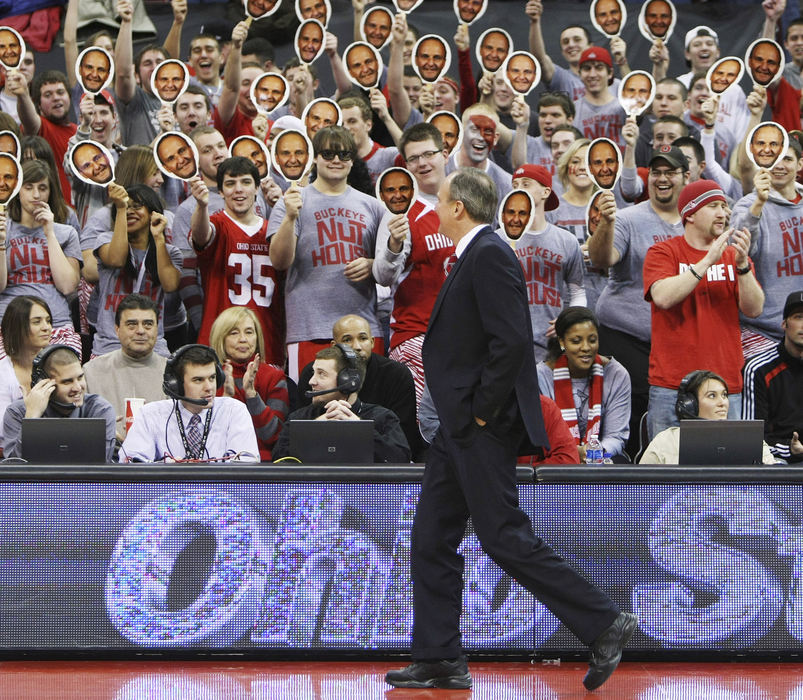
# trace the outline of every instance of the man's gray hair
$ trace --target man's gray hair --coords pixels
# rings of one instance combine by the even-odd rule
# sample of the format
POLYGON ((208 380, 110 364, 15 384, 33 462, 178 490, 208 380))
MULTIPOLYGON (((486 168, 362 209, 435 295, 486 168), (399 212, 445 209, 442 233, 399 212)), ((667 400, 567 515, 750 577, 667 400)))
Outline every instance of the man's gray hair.
POLYGON ((471 220, 477 223, 491 224, 495 220, 498 200, 498 190, 493 180, 484 172, 476 168, 465 167, 457 171, 450 181, 449 188, 449 197, 451 201, 459 201, 463 203, 466 212, 471 220))

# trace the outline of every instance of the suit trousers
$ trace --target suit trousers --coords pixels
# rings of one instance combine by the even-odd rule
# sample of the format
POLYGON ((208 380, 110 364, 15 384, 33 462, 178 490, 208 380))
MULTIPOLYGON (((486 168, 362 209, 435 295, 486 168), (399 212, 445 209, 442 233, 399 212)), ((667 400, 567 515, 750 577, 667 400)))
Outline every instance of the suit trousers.
POLYGON ((475 426, 465 438, 457 443, 440 428, 430 448, 412 532, 411 569, 413 588, 414 619, 412 639, 413 660, 452 659, 462 654, 459 623, 462 608, 463 558, 457 552, 471 515, 475 532, 485 552, 507 573, 534 595, 584 643, 590 645, 617 617, 619 610, 610 598, 580 575, 534 533, 529 518, 519 507, 515 470, 518 444, 523 436, 523 426, 503 435, 494 433, 491 426, 475 426))

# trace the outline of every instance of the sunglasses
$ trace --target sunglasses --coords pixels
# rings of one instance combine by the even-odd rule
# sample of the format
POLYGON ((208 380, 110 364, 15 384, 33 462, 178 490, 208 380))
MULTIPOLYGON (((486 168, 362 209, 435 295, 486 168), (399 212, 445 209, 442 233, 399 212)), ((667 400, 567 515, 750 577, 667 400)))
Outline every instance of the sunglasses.
POLYGON ((324 149, 319 152, 318 155, 327 161, 332 161, 336 156, 342 161, 351 161, 353 158, 353 153, 349 150, 336 150, 324 149))

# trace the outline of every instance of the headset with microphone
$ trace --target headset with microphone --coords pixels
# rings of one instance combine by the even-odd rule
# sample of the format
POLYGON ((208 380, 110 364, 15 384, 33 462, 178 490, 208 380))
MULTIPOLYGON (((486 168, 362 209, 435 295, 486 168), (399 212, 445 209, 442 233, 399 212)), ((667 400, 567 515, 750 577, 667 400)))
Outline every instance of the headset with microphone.
POLYGON ((195 399, 187 397, 184 389, 183 378, 179 371, 179 364, 182 357, 187 351, 198 348, 204 352, 208 359, 197 364, 215 363, 216 385, 217 389, 225 384, 225 374, 215 351, 208 346, 197 344, 188 344, 179 348, 168 357, 164 371, 162 389, 167 396, 173 399, 200 406, 208 406, 209 402, 204 399, 195 399))
POLYGON ((351 346, 344 344, 336 344, 333 346, 338 348, 344 356, 347 366, 340 370, 337 375, 335 388, 313 391, 306 391, 304 395, 308 398, 329 394, 336 391, 348 395, 359 391, 362 383, 362 375, 358 367, 359 359, 351 346))
POLYGON ((716 373, 706 370, 695 370, 686 375, 681 381, 678 390, 675 406, 675 412, 679 420, 686 419, 695 419, 699 418, 699 404, 697 396, 697 392, 702 383, 708 379, 716 379, 724 383, 724 382, 716 373))
MULTIPOLYGON (((38 383, 43 380, 50 379, 45 367, 49 359, 53 353, 59 350, 66 350, 72 353, 80 365, 81 360, 80 356, 76 350, 70 346, 63 344, 55 344, 53 345, 48 345, 37 353, 32 362, 31 383, 32 388, 38 383)), ((63 409, 75 409, 74 403, 66 403, 55 400, 55 391, 50 396, 49 403, 55 407, 63 409)))

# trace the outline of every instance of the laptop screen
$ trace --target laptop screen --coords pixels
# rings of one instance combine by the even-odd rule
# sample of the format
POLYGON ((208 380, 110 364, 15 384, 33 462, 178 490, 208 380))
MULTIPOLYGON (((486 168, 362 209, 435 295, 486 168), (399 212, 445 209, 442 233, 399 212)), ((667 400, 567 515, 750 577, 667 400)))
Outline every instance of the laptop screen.
POLYGON ((21 433, 21 457, 31 463, 44 464, 104 464, 106 460, 106 421, 102 418, 26 418, 22 420, 21 433))
POLYGON ((374 421, 370 420, 349 421, 343 420, 293 420, 288 423, 290 434, 290 454, 306 464, 373 464, 374 460, 373 439, 374 421))
POLYGON ((679 465, 739 465, 762 464, 764 422, 760 420, 733 421, 729 420, 681 420, 679 440, 679 465))

